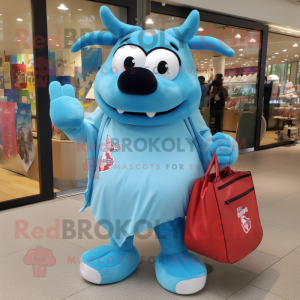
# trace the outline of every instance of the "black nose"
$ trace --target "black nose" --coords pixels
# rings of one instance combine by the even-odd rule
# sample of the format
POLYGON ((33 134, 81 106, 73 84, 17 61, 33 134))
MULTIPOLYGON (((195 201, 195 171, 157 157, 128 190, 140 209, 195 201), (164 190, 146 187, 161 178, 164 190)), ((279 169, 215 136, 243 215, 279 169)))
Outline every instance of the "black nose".
POLYGON ((147 69, 138 67, 132 67, 134 68, 129 68, 124 71, 119 77, 118 82, 118 86, 121 92, 128 94, 135 95, 147 95, 151 94, 156 91, 157 87, 157 81, 153 73, 147 69))

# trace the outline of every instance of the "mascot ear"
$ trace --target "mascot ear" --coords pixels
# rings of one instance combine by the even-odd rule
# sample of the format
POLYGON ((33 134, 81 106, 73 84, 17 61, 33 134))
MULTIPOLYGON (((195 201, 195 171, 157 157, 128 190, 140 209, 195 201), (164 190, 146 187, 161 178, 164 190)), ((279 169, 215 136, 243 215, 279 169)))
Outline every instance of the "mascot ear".
POLYGON ((175 38, 184 43, 185 43, 192 39, 195 35, 196 34, 199 27, 200 19, 200 15, 198 11, 197 10, 193 10, 183 24, 179 27, 166 30, 166 32, 173 36, 175 38))
POLYGON ((76 41, 71 48, 71 52, 76 52, 84 47, 92 45, 100 45, 113 46, 117 43, 119 39, 135 31, 143 30, 142 28, 137 26, 133 26, 122 22, 118 20, 106 6, 102 6, 100 9, 100 17, 104 25, 109 31, 97 31, 88 33, 83 36, 76 41))
POLYGON ((188 43, 192 51, 193 50, 208 50, 217 52, 223 55, 228 57, 232 57, 235 55, 235 51, 222 41, 212 37, 204 36, 194 36, 188 43))

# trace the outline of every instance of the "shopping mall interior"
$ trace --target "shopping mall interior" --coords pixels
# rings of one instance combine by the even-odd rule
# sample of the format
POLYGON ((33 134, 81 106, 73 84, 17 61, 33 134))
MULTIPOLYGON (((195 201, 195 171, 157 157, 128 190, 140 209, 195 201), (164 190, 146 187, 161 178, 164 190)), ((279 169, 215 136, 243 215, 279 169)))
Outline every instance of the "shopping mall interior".
MULTIPOLYGON (((85 117, 90 115, 99 107, 95 100, 94 83, 97 74, 108 57, 113 47, 93 45, 74 53, 69 49, 82 36, 90 31, 106 30, 99 16, 99 9, 105 4, 121 22, 133 25, 139 20, 139 2, 151 3, 142 24, 150 32, 180 27, 193 9, 199 10, 201 21, 196 35, 215 37, 228 45, 236 52, 231 58, 209 50, 190 50, 202 93, 199 103, 199 111, 212 134, 221 132, 233 138, 238 143, 239 157, 231 169, 242 172, 251 171, 264 237, 260 245, 244 259, 231 265, 218 262, 202 256, 209 272, 205 289, 189 297, 195 299, 228 300, 298 300, 300 293, 299 282, 300 266, 300 171, 300 28, 288 24, 286 20, 256 16, 246 12, 240 3, 240 14, 219 11, 217 3, 214 8, 197 1, 139 1, 29 0, 0 1, 0 299, 114 299, 118 298, 173 299, 174 295, 161 288, 156 280, 154 265, 155 256, 160 252, 160 246, 152 229, 141 233, 142 238, 136 238, 134 244, 139 251, 140 261, 138 269, 127 279, 117 284, 97 286, 82 279, 79 272, 80 255, 93 247, 109 243, 107 238, 100 238, 94 234, 65 238, 62 233, 57 239, 46 236, 19 238, 15 234, 16 222, 23 220, 28 232, 37 228, 41 231, 57 226, 62 230, 63 222, 68 220, 78 225, 82 220, 95 228, 96 224, 89 207, 82 214, 77 213, 84 204, 84 193, 87 188, 89 165, 86 147, 73 142, 63 131, 52 125, 49 115, 50 100, 48 91, 50 83, 56 81, 73 86, 76 98, 83 108, 85 117), (27 251, 40 246, 51 249, 56 259, 55 267, 47 266, 47 278, 34 278, 22 260, 27 251), (216 113, 216 106, 221 94, 211 97, 215 80, 220 74, 224 93, 222 108, 216 113)), ((287 14, 300 9, 294 0, 278 0, 272 9, 279 10, 279 2, 286 2, 287 14)), ((237 6, 237 0, 228 0, 228 5, 237 6)), ((258 0, 252 5, 260 5, 258 0)))

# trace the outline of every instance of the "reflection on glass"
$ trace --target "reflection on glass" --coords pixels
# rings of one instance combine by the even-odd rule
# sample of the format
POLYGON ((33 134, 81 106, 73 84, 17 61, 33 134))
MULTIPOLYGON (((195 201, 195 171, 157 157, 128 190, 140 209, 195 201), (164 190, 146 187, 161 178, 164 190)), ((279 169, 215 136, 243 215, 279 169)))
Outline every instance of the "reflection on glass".
POLYGON ((295 141, 299 139, 299 114, 300 102, 299 98, 300 94, 299 65, 299 51, 298 47, 293 47, 297 42, 297 38, 289 36, 285 36, 280 34, 269 33, 267 55, 269 57, 266 72, 266 78, 264 88, 263 115, 261 123, 262 133, 261 146, 285 142, 286 141, 295 141))
MULTIPOLYGON (((200 83, 202 94, 201 100, 199 108, 206 123, 210 128, 213 133, 221 131, 237 139, 241 151, 248 151, 254 149, 257 106, 257 77, 259 70, 258 65, 260 46, 260 31, 244 29, 245 28, 230 28, 219 24, 207 22, 201 22, 201 31, 198 31, 197 35, 210 36, 220 39, 235 50, 235 56, 231 58, 224 57, 212 51, 192 51, 194 61, 198 77, 200 82, 200 77, 204 78, 204 84, 200 83), (221 79, 216 83, 217 76, 221 79), (203 86, 207 87, 207 93, 203 86)), ((165 30, 169 28, 179 26, 183 23, 185 19, 166 15, 151 13, 152 24, 147 24, 147 29, 160 29, 165 30)))
POLYGON ((34 61, 32 45, 32 33, 31 2, 28 0, 11 0, 0 13, 0 202, 40 194, 39 182, 40 178, 39 173, 39 160, 38 145, 39 141, 37 129, 36 101, 35 88, 35 78, 34 61))
MULTIPOLYGON (((61 85, 70 84, 74 87, 76 97, 82 105, 86 116, 93 112, 97 108, 97 104, 95 100, 93 83, 98 71, 107 58, 110 52, 112 47, 106 46, 97 46, 85 47, 81 51, 74 53, 70 51, 71 46, 80 37, 89 32, 103 30, 104 26, 99 16, 100 7, 104 4, 97 2, 78 0, 68 0, 64 1, 64 9, 58 9, 58 4, 48 0, 47 2, 49 49, 49 61, 50 81, 59 81, 61 85)), ((53 128, 52 142, 53 158, 54 188, 61 191, 75 189, 87 186, 87 150, 83 147, 79 147, 68 139, 64 132, 56 128, 53 128)), ((114 6, 105 4, 112 11, 117 18, 123 22, 127 23, 127 9, 122 7, 114 6)))

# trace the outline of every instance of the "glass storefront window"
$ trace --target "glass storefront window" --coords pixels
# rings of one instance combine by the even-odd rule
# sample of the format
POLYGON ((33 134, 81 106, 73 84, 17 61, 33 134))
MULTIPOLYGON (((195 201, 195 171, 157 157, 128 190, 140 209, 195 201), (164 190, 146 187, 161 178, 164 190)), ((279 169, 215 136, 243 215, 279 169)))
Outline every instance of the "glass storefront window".
POLYGON ((262 138, 260 144, 262 146, 289 141, 294 141, 299 139, 299 119, 300 99, 299 62, 300 51, 297 43, 298 38, 274 33, 269 33, 267 56, 268 58, 266 71, 267 80, 265 83, 264 91, 263 114, 261 124, 262 130, 262 138))
MULTIPOLYGON (((47 0, 47 17, 49 48, 49 61, 50 81, 59 81, 61 85, 70 84, 74 87, 76 97, 81 103, 85 112, 85 116, 91 113, 97 108, 97 104, 94 98, 93 85, 95 77, 103 62, 107 59, 112 47, 108 46, 96 46, 86 47, 76 53, 72 53, 70 49, 74 42, 86 33, 94 31, 104 30, 104 26, 99 16, 99 10, 102 5, 106 5, 120 21, 127 23, 127 8, 104 4, 97 2, 78 0, 66 0, 61 7, 61 2, 47 0)), ((53 163, 54 185, 55 189, 61 191, 87 187, 87 154, 83 147, 77 147, 77 145, 69 140, 67 136, 60 130, 53 128, 52 144, 53 154, 53 163)))
POLYGON ((35 76, 34 61, 32 43, 32 27, 31 4, 31 0, 11 0, 8 5, 2 5, 0 15, 0 125, 0 202, 20 198, 36 195, 40 194, 40 186, 39 159, 38 144, 39 142, 37 128, 36 101, 35 76))
MULTIPOLYGON (((255 140, 255 132, 257 108, 257 81, 259 70, 259 61, 260 43, 261 35, 260 31, 249 30, 244 28, 234 28, 225 26, 221 24, 206 22, 200 22, 200 27, 197 35, 210 36, 220 39, 235 50, 235 56, 231 58, 224 57, 213 51, 192 51, 195 65, 202 91, 202 96, 199 109, 206 123, 210 128, 213 134, 220 131, 230 135, 237 140, 241 151, 245 151, 254 150, 255 140), (217 74, 222 74, 224 96, 220 88, 217 93, 221 96, 221 103, 210 96, 211 89, 214 84, 217 74)), ((161 14, 151 13, 149 18, 153 22, 147 22, 147 29, 165 29, 180 26, 186 19, 161 14)))

